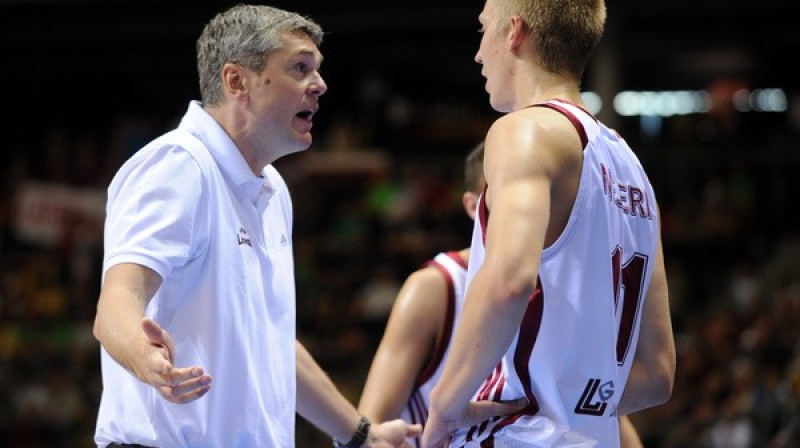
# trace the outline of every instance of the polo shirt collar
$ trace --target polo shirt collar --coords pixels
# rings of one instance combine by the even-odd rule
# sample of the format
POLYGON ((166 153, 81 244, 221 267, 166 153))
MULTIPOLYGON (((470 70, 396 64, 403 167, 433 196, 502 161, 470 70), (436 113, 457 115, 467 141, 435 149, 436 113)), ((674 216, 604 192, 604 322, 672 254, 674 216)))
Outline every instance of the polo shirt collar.
POLYGON ((188 109, 178 126, 193 135, 202 142, 214 159, 223 174, 230 182, 238 187, 241 194, 253 204, 257 203, 261 195, 271 196, 276 190, 266 172, 266 166, 262 171, 262 176, 256 176, 249 167, 235 144, 218 122, 205 111, 200 102, 195 100, 190 102, 188 109))

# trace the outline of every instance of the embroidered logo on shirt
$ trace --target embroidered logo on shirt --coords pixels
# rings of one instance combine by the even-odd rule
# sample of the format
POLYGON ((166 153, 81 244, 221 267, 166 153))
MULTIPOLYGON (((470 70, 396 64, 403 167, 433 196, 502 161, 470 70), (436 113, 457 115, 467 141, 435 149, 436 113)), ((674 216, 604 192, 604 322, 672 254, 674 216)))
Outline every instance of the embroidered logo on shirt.
POLYGON ((249 236, 244 228, 239 228, 237 238, 239 246, 240 245, 246 244, 247 245, 251 247, 252 247, 252 244, 249 236))
POLYGON ((280 244, 283 246, 285 246, 289 244, 289 242, 285 234, 282 234, 281 237, 280 244))

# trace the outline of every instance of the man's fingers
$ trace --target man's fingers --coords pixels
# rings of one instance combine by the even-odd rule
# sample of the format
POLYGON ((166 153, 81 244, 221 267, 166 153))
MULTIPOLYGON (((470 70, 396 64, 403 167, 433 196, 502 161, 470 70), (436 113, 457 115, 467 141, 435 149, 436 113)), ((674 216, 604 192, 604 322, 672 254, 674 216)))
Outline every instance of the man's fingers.
POLYGON ((177 403, 186 403, 197 399, 203 396, 210 390, 211 384, 211 376, 203 373, 202 369, 198 367, 192 367, 183 369, 173 369, 173 374, 171 375, 170 384, 159 387, 159 391, 167 400, 177 403))
POLYGON ((184 384, 209 383, 211 379, 210 375, 204 374, 203 369, 199 367, 189 367, 185 368, 173 368, 169 375, 170 380, 169 385, 173 387, 179 387, 184 384))
POLYGON ((516 413, 524 410, 528 407, 530 403, 526 398, 522 397, 514 400, 512 400, 497 402, 497 410, 499 413, 495 415, 507 415, 516 413))
POLYGON ((169 401, 174 403, 183 404, 196 400, 204 396, 210 389, 210 385, 206 385, 198 388, 191 389, 181 394, 176 393, 176 389, 167 387, 159 387, 159 391, 164 398, 169 401))
POLYGON ((524 398, 519 399, 499 402, 491 401, 474 401, 469 404, 469 417, 468 426, 488 420, 494 417, 510 415, 524 410, 529 404, 528 400, 524 398))
POLYGON ((155 372, 149 383, 155 386, 161 395, 167 400, 174 403, 188 403, 204 396, 211 389, 211 376, 205 373, 201 367, 177 368, 168 365, 166 370, 161 372, 155 372))
POLYGON ((207 375, 200 378, 193 379, 182 383, 171 388, 171 392, 172 396, 178 398, 182 402, 186 402, 194 400, 203 396, 210 390, 211 384, 211 378, 207 375))
POLYGON ((155 386, 162 396, 170 402, 179 403, 186 403, 197 399, 203 396, 211 389, 211 376, 204 373, 203 369, 198 366, 182 368, 172 366, 174 349, 174 345, 170 336, 157 322, 150 318, 144 318, 141 323, 142 328, 146 335, 151 345, 158 347, 164 358, 151 366, 153 368, 150 372, 147 382, 155 386))
POLYGON ((409 424, 408 426, 407 437, 415 437, 421 434, 423 428, 421 424, 409 424))

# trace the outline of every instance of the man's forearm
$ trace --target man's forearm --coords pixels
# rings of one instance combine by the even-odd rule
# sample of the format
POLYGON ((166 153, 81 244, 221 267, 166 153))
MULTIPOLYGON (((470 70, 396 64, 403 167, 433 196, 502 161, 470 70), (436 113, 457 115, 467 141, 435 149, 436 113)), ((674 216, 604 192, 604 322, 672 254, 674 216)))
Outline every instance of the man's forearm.
POLYGON ((297 391, 297 412, 319 429, 329 435, 335 440, 345 442, 349 440, 358 428, 360 416, 353 404, 344 397, 306 349, 300 343, 296 341, 297 391))

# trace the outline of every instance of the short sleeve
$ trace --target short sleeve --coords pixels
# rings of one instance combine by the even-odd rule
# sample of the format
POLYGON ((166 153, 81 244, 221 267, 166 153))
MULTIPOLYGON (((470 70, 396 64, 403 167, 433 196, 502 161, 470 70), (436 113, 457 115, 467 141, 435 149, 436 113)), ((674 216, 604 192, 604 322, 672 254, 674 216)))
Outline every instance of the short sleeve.
POLYGON ((184 149, 177 146, 145 147, 122 166, 109 186, 104 233, 105 250, 103 272, 115 264, 129 262, 146 266, 165 278, 176 268, 182 266, 193 257, 199 244, 204 238, 201 224, 208 221, 199 214, 208 213, 207 208, 203 206, 202 173, 197 161, 184 149))

